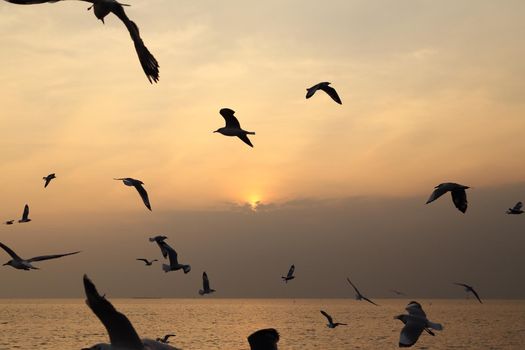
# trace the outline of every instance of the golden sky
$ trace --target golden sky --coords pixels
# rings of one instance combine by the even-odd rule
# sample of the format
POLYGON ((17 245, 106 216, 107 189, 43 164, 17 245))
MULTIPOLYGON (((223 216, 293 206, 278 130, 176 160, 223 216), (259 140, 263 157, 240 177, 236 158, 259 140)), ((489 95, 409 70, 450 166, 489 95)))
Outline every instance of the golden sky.
POLYGON ((241 0, 213 1, 129 0, 128 16, 139 25, 144 42, 160 63, 160 84, 151 86, 142 72, 125 26, 113 16, 108 16, 105 26, 85 9, 90 5, 76 1, 23 7, 0 1, 0 44, 1 148, 0 179, 3 185, 0 209, 5 219, 19 217, 24 203, 30 203, 37 218, 52 212, 54 221, 71 212, 134 212, 151 223, 156 212, 210 209, 243 202, 281 203, 309 197, 318 200, 363 196, 420 198, 424 202, 436 184, 450 180, 479 188, 516 184, 524 180, 525 80, 525 23, 523 19, 525 4, 522 0, 490 1, 481 0, 457 1, 408 0, 404 1, 334 0, 328 2, 288 0, 249 1, 241 0), (238 140, 211 133, 225 123, 218 112, 223 107, 233 108, 244 129, 256 132, 253 150, 238 140), (113 176, 142 179, 150 195, 153 213, 146 213, 135 191, 112 180, 113 176), (341 107, 321 93, 305 101, 306 88, 321 81, 331 81, 344 102, 341 107), (58 177, 44 192, 40 178, 53 171, 58 177))

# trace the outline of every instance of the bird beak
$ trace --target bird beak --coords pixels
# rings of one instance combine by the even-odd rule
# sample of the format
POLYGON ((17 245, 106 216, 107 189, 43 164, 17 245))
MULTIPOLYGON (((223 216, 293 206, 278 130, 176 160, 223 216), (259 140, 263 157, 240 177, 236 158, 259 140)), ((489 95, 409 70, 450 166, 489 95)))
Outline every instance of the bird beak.
POLYGON ((212 132, 214 133, 219 132, 216 130, 214 131, 212 132))
POLYGON ((8 264, 9 263, 4 263, 3 266, 7 266, 8 264))
POLYGON ((102 19, 99 20, 101 20, 103 24, 105 24, 104 19, 103 17, 102 19))

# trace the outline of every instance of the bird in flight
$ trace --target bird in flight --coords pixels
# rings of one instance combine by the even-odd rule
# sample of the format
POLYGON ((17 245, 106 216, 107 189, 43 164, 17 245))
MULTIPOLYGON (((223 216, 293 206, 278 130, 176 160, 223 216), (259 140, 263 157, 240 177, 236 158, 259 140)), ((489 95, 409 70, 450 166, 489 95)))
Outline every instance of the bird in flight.
POLYGON ((168 339, 175 336, 175 334, 167 334, 162 338, 157 338, 156 341, 159 342, 166 344, 170 343, 168 339))
POLYGON ((374 303, 374 302, 367 298, 363 295, 362 295, 355 285, 353 284, 349 278, 347 278, 347 280, 351 286, 352 286, 355 291, 356 294, 355 295, 356 300, 364 300, 374 305, 378 306, 378 304, 374 303))
POLYGON ((292 264, 288 271, 287 276, 281 276, 281 277, 285 282, 286 283, 290 280, 294 279, 296 277, 292 274, 294 274, 295 266, 292 264))
POLYGON ((114 178, 114 180, 121 180, 126 186, 130 186, 135 187, 135 188, 141 197, 146 207, 151 211, 151 207, 149 199, 148 194, 144 188, 143 185, 144 184, 142 181, 131 178, 114 178))
POLYGON ((394 289, 390 289, 390 291, 394 294, 398 296, 406 296, 406 294, 400 291, 394 289))
POLYGON ((472 286, 466 284, 460 283, 453 283, 456 285, 464 287, 466 292, 468 293, 469 292, 471 293, 476 297, 479 302, 479 303, 483 303, 482 302, 478 294, 472 286))
POLYGON ((162 269, 166 272, 175 271, 182 269, 185 274, 189 273, 191 271, 191 267, 190 265, 180 264, 178 261, 178 255, 176 251, 164 241, 159 242, 161 243, 157 242, 161 247, 161 251, 166 251, 168 255, 170 264, 169 265, 165 264, 162 265, 162 269))
POLYGON ((306 99, 308 99, 312 97, 318 90, 322 90, 323 91, 327 94, 337 103, 341 105, 343 103, 342 102, 335 89, 330 86, 331 82, 321 82, 307 89, 306 99))
POLYGON ((208 277, 206 272, 203 272, 202 278, 203 282, 203 289, 201 289, 198 291, 199 295, 211 294, 211 293, 215 292, 215 290, 210 288, 210 285, 208 277))
POLYGON ((253 333, 248 337, 248 341, 250 346, 250 350, 278 350, 277 344, 280 338, 279 334, 276 329, 271 328, 266 329, 262 329, 257 331, 253 333))
POLYGON ((159 261, 156 259, 150 260, 143 258, 138 258, 135 260, 142 261, 145 263, 145 266, 150 266, 154 263, 153 262, 159 261))
POLYGON ((214 131, 226 136, 236 136, 242 140, 245 143, 251 147, 254 147, 247 135, 255 135, 255 132, 246 131, 242 129, 238 120, 234 115, 235 111, 231 109, 227 108, 222 108, 219 112, 225 120, 226 124, 225 127, 220 128, 214 131))
POLYGON ((29 214, 29 208, 28 204, 25 204, 24 210, 22 216, 23 217, 19 220, 17 221, 20 223, 26 223, 31 221, 32 220, 28 218, 29 214))
POLYGON ((168 238, 166 237, 168 236, 158 235, 154 237, 150 237, 149 240, 151 242, 156 242, 159 247, 164 258, 165 258, 168 256, 168 252, 165 248, 161 243, 168 238))
POLYGON ((126 316, 115 309, 113 305, 103 296, 100 295, 92 281, 84 274, 83 280, 86 297, 86 304, 103 324, 109 336, 110 344, 101 343, 88 348, 84 348, 81 350, 180 350, 176 348, 151 339, 140 339, 132 324, 126 316))
POLYGON ((522 209, 523 204, 522 203, 520 200, 519 202, 517 202, 513 208, 509 208, 506 212, 508 214, 516 214, 514 215, 522 214, 524 211, 522 209))
POLYGON ((45 180, 44 187, 45 189, 51 181, 51 180, 56 178, 55 173, 53 173, 48 175, 44 177, 43 176, 43 180, 45 180))
POLYGON ((450 191, 452 198, 453 202, 457 209, 463 213, 465 213, 468 205, 467 198, 465 190, 470 187, 462 185, 455 183, 442 183, 435 187, 433 192, 427 201, 426 204, 433 202, 444 194, 450 191))
MULTIPOLYGON (((131 6, 129 5, 120 3, 115 0, 81 0, 92 3, 92 6, 88 8, 88 10, 93 9, 95 16, 104 23, 104 18, 110 13, 112 13, 122 21, 126 27, 132 39, 141 65, 150 83, 158 82, 159 78, 159 65, 157 61, 147 48, 141 38, 138 26, 132 21, 128 17, 122 6, 131 6)), ((23 5, 50 3, 60 2, 65 0, 5 0, 11 3, 23 5)))
POLYGON ((329 314, 322 310, 321 309, 321 314, 325 316, 327 318, 328 322, 327 327, 332 329, 338 327, 336 326, 344 325, 348 325, 344 323, 340 323, 338 322, 334 323, 332 318, 329 314))
POLYGON ((14 221, 15 220, 8 220, 3 224, 8 225, 13 225, 14 221))
POLYGON ((430 330, 432 329, 441 331, 444 327, 440 324, 431 322, 427 319, 426 315, 421 306, 418 302, 412 301, 405 307, 408 314, 404 314, 393 317, 400 320, 405 324, 400 333, 399 347, 411 347, 416 343, 423 331, 425 331, 434 337, 435 333, 430 330))
POLYGON ((18 256, 14 251, 4 244, 0 242, 0 247, 10 255, 12 259, 7 262, 2 266, 7 266, 8 265, 16 269, 24 270, 28 271, 32 269, 40 269, 35 267, 30 263, 34 262, 55 259, 71 255, 77 254, 81 251, 72 252, 70 253, 51 255, 39 256, 28 259, 24 259, 18 256))

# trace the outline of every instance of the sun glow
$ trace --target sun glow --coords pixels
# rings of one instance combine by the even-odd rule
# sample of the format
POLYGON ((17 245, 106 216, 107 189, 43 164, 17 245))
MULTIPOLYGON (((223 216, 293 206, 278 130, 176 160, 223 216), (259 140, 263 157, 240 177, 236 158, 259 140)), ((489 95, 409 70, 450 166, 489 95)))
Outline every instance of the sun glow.
POLYGON ((249 198, 248 202, 252 210, 255 211, 257 210, 257 206, 258 207, 261 200, 259 195, 251 195, 249 198))

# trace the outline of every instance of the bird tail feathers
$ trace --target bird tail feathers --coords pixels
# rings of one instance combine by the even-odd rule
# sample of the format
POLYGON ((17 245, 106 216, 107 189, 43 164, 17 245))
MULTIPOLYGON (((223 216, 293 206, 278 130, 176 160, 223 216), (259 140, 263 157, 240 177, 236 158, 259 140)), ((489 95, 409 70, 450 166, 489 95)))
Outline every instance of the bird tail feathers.
POLYGON ((185 274, 189 273, 191 270, 191 266, 189 265, 183 265, 183 267, 182 267, 185 274))
POLYGON ((254 135, 257 133, 253 132, 246 132, 246 134, 250 135, 254 135))
POLYGON ((435 330, 439 330, 439 331, 443 330, 443 326, 439 323, 434 323, 429 321, 428 323, 428 327, 435 330))

